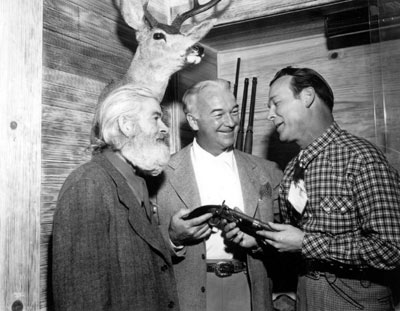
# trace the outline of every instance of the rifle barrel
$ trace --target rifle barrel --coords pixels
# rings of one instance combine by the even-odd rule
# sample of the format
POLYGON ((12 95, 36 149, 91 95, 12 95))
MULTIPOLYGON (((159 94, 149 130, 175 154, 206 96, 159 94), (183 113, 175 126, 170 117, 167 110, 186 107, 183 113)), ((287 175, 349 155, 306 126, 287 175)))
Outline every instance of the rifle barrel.
POLYGON ((235 98, 237 98, 237 92, 238 88, 239 76, 240 68, 241 58, 237 58, 236 70, 235 79, 234 89, 233 93, 235 98))
POLYGON ((244 152, 252 154, 253 136, 253 129, 254 113, 256 97, 257 78, 253 77, 252 82, 252 89, 250 106, 249 117, 248 125, 246 133, 245 141, 244 152))
POLYGON ((243 151, 243 147, 244 129, 245 118, 247 101, 248 93, 249 79, 245 77, 244 84, 241 112, 239 127, 236 140, 236 149, 243 151))

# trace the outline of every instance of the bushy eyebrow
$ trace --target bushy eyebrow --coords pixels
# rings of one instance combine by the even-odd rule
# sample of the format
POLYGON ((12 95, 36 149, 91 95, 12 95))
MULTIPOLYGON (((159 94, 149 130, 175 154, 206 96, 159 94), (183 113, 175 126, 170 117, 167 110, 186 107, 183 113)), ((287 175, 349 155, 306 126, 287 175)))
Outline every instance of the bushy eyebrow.
POLYGON ((153 111, 151 114, 151 116, 157 116, 161 118, 163 114, 162 113, 162 112, 155 110, 157 111, 153 111))
POLYGON ((219 108, 218 108, 211 110, 210 114, 212 114, 216 112, 223 112, 223 109, 219 108))

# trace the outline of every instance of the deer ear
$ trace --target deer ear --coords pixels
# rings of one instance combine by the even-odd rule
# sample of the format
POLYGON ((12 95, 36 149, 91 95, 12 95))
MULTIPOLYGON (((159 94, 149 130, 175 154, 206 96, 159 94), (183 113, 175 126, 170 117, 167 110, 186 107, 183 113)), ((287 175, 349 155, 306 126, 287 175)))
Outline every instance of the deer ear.
POLYGON ((211 20, 206 20, 185 31, 182 28, 182 34, 196 42, 200 41, 203 37, 205 37, 215 24, 216 23, 216 19, 209 19, 211 20))
POLYGON ((131 27, 136 30, 140 30, 148 28, 148 26, 146 22, 145 23, 144 12, 142 1, 122 0, 118 0, 121 13, 126 23, 131 27))

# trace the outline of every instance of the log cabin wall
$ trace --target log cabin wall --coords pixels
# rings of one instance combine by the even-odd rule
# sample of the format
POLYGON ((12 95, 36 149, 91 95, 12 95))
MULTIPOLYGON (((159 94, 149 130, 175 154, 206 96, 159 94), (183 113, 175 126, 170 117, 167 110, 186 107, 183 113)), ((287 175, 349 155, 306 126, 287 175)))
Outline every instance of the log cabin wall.
POLYGON ((0 53, 0 140, 2 147, 2 153, 0 163, 1 176, 0 181, 0 310, 39 310, 39 249, 40 227, 41 141, 41 128, 42 62, 42 27, 43 5, 42 0, 22 1, 2 1, 0 5, 0 40, 1 44, 0 53))

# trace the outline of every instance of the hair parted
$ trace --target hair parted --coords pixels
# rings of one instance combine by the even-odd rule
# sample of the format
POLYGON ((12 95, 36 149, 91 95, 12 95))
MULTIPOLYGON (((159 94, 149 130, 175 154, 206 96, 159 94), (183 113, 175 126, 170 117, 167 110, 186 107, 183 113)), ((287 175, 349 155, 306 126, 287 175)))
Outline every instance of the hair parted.
POLYGON ((269 85, 270 86, 278 79, 284 76, 291 76, 291 89, 296 97, 304 88, 313 87, 315 91, 318 96, 328 107, 332 112, 334 104, 334 96, 331 88, 327 82, 319 73, 312 69, 308 68, 296 68, 289 66, 282 69, 276 73, 274 77, 271 81, 269 85))
POLYGON ((218 89, 222 91, 226 91, 230 92, 230 83, 223 79, 216 79, 214 80, 207 80, 199 82, 195 84, 188 89, 186 91, 183 96, 182 100, 183 104, 183 109, 185 113, 192 113, 195 111, 197 103, 197 97, 204 92, 206 92, 210 88, 214 88, 218 89))

